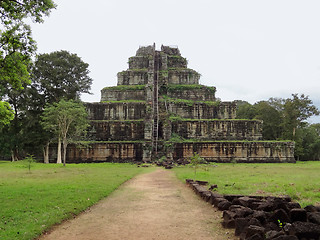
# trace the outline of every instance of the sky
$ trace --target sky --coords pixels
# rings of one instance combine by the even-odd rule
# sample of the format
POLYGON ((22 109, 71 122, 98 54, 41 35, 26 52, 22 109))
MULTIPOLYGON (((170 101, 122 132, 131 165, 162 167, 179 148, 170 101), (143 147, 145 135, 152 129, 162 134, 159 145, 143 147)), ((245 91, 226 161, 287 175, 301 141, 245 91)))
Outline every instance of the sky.
MULTIPOLYGON (((201 75, 200 84, 217 87, 216 97, 224 101, 242 100, 253 103, 273 97, 288 98, 294 93, 308 95, 315 105, 320 109, 320 1, 316 0, 202 0, 164 0, 160 1, 148 0, 54 0, 58 6, 42 24, 31 24, 34 38, 38 45, 38 53, 49 53, 54 51, 65 50, 76 54, 89 64, 90 76, 93 80, 92 95, 84 94, 81 99, 86 102, 100 102, 100 90, 104 87, 117 85, 117 72, 128 69, 128 58, 135 55, 137 48, 155 43, 158 49, 163 45, 178 46, 183 57, 187 58, 189 63, 188 67, 198 71, 201 75)), ((311 122, 320 122, 319 118, 312 118, 311 122)))

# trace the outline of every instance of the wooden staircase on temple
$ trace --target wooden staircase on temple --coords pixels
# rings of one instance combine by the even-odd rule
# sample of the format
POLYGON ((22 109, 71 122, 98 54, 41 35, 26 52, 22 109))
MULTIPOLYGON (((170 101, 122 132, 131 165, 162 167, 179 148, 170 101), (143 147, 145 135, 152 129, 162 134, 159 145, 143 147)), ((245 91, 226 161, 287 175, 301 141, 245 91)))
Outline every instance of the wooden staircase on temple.
POLYGON ((154 70, 153 89, 153 121, 152 140, 152 156, 156 156, 158 152, 158 148, 159 128, 159 98, 158 94, 159 94, 158 88, 159 84, 158 83, 159 79, 160 59, 160 52, 158 51, 154 51, 154 70))

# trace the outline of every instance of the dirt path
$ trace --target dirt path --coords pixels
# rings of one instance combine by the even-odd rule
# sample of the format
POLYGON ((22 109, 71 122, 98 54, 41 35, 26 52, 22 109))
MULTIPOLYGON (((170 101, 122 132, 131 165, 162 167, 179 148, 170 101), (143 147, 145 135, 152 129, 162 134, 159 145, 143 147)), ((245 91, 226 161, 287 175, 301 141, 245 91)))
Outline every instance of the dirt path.
POLYGON ((156 171, 136 177, 124 184, 107 198, 101 201, 79 216, 56 227, 50 233, 45 235, 39 239, 46 240, 88 240, 143 239, 171 240, 185 239, 202 239, 200 240, 212 239, 217 240, 234 239, 232 230, 222 229, 220 223, 222 214, 203 201, 198 197, 187 187, 178 181, 172 172, 158 168, 156 171))

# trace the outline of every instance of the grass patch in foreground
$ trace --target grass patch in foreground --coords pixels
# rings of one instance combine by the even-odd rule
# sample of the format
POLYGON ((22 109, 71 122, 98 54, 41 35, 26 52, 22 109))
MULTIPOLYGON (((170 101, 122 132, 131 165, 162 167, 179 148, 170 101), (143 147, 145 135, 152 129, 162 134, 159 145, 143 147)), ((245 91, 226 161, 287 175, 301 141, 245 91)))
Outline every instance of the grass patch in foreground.
MULTIPOLYGON (((281 196, 288 195, 295 201, 299 202, 303 207, 309 204, 320 205, 320 162, 299 162, 295 164, 278 163, 274 164, 249 164, 235 163, 237 164, 228 163, 209 165, 204 165, 197 169, 196 179, 208 181, 211 184, 217 184, 218 188, 217 191, 222 194, 264 195, 281 196)), ((190 166, 174 168, 174 171, 179 179, 183 181, 188 178, 194 179, 194 169, 190 166)))
POLYGON ((151 170, 144 168, 138 168, 134 165, 126 164, 98 163, 100 164, 68 164, 65 168, 61 165, 53 164, 48 165, 37 163, 32 164, 30 174, 24 162, 8 163, 10 162, 0 162, 0 200, 1 204, 0 213, 0 239, 32 239, 38 236, 43 232, 47 230, 54 224, 58 223, 79 213, 103 198, 107 196, 121 184, 136 175, 151 170))

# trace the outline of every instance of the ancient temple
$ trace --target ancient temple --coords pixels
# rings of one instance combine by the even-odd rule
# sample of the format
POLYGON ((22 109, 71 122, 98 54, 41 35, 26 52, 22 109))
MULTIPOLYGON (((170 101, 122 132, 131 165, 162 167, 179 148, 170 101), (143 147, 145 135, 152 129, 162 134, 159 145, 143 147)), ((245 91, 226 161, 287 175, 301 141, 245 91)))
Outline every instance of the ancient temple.
POLYGON ((118 85, 101 89, 101 103, 86 103, 91 125, 88 138, 85 144, 80 146, 70 145, 67 154, 67 162, 148 162, 165 157, 174 161, 190 157, 196 152, 207 161, 222 162, 294 162, 294 142, 263 141, 261 132, 262 122, 258 120, 242 120, 236 119, 236 102, 226 102, 218 101, 215 96, 215 87, 204 86, 199 84, 200 73, 188 68, 186 58, 182 57, 178 48, 174 47, 162 46, 160 52, 153 46, 139 47, 135 56, 129 58, 129 69, 118 73, 118 85))

